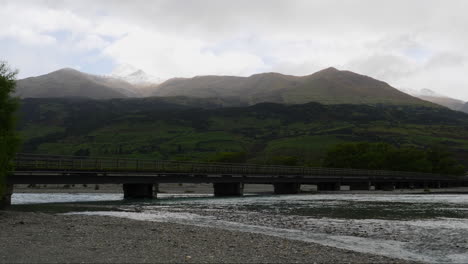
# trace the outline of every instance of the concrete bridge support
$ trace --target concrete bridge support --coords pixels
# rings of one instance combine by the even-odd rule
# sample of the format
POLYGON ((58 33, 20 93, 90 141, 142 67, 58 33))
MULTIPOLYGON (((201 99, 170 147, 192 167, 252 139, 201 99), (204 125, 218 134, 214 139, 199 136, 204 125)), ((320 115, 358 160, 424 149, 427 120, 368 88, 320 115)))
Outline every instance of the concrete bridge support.
POLYGON ((300 186, 302 186, 298 183, 274 183, 274 193, 277 194, 296 194, 300 193, 300 186))
POLYGON ((157 184, 123 184, 124 198, 127 199, 133 199, 156 198, 157 194, 154 192, 153 188, 156 187, 155 190, 157 190, 157 184))
POLYGON ((379 182, 381 183, 375 183, 375 189, 378 190, 391 191, 395 190, 395 184, 391 182, 387 183, 379 182))
POLYGON ((462 186, 462 182, 460 181, 451 181, 453 182, 449 182, 449 187, 460 187, 462 186))
POLYGON ((408 182, 402 181, 404 182, 396 182, 395 185, 395 189, 410 189, 410 183, 408 182))
POLYGON ((356 182, 342 183, 342 185, 347 185, 349 186, 351 191, 354 190, 370 190, 371 183, 368 181, 364 181, 366 182, 356 182))
POLYGON ((322 182, 317 184, 317 190, 320 191, 339 191, 341 186, 340 182, 322 182))
POLYGON ((441 188, 441 184, 440 181, 432 181, 428 183, 428 188, 441 188))
POLYGON ((444 181, 440 183, 441 188, 447 188, 448 186, 448 182, 444 181))
POLYGON ((214 193, 215 197, 237 196, 242 196, 243 194, 244 184, 242 183, 213 183, 214 193))
POLYGON ((426 181, 422 181, 420 182, 414 182, 410 183, 410 188, 412 185, 412 188, 417 189, 424 189, 428 187, 427 183, 426 181))
POLYGON ((6 187, 6 192, 3 197, 0 197, 0 209, 6 208, 6 207, 11 205, 11 198, 13 191, 13 185, 8 184, 6 187))

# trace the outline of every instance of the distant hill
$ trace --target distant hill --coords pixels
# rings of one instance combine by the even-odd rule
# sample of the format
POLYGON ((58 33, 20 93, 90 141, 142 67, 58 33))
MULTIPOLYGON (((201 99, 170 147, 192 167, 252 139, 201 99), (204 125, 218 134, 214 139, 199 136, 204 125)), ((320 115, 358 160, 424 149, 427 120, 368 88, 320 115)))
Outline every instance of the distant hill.
POLYGON ((466 113, 468 113, 468 102, 467 102, 462 106, 463 107, 459 110, 466 113))
POLYGON ((221 76, 200 76, 192 78, 174 78, 160 84, 152 95, 161 96, 185 96, 205 98, 210 97, 237 97, 242 101, 251 105, 263 102, 269 102, 291 104, 299 104, 311 102, 316 102, 328 104, 339 104, 343 103, 360 104, 375 104, 379 103, 392 104, 408 104, 427 105, 431 104, 402 92, 384 82, 362 75, 347 71, 341 71, 334 68, 329 68, 307 76, 298 77, 276 73, 268 73, 256 74, 249 77, 221 76))
POLYGON ((448 97, 428 96, 418 96, 418 98, 437 104, 447 107, 453 110, 456 110, 461 111, 464 106, 465 102, 464 101, 448 97))
POLYGON ((17 81, 16 95, 22 98, 69 97, 83 97, 97 99, 136 97, 141 95, 134 89, 132 84, 119 79, 88 74, 70 68, 66 68, 36 77, 31 77, 17 81))
POLYGON ((402 91, 413 96, 421 99, 427 101, 440 105, 450 108, 450 109, 460 111, 465 103, 464 101, 457 99, 452 98, 435 92, 429 89, 423 89, 419 90, 411 89, 401 89, 401 92, 402 91))

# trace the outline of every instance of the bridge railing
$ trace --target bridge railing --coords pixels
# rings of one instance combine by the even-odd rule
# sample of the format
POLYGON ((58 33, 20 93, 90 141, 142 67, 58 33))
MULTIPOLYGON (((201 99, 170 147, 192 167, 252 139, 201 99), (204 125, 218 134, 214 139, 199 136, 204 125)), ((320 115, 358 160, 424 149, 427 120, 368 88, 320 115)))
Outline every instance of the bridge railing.
POLYGON ((219 163, 180 161, 169 161, 142 159, 118 158, 100 158, 88 157, 66 156, 43 155, 35 154, 18 154, 15 160, 15 169, 24 171, 31 170, 81 171, 118 172, 127 172, 176 173, 205 174, 234 175, 299 176, 358 177, 366 176, 372 178, 396 177, 445 179, 450 178, 456 178, 456 176, 452 176, 436 174, 394 171, 332 168, 324 168, 289 166, 266 165, 250 164, 219 163))

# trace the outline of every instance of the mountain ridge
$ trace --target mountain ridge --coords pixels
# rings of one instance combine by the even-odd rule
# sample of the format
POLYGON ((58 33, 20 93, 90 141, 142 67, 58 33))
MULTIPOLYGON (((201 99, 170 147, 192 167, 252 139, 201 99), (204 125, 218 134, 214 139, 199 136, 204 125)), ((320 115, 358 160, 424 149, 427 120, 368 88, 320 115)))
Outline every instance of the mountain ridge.
POLYGON ((301 76, 286 75, 279 73, 265 73, 255 74, 248 77, 226 76, 198 76, 191 78, 173 78, 159 85, 152 95, 157 96, 189 96, 205 98, 222 96, 229 97, 241 95, 245 102, 252 104, 264 102, 270 102, 290 104, 298 104, 310 102, 333 103, 362 103, 431 104, 406 94, 391 86, 387 83, 367 76, 348 71, 341 71, 332 67, 330 67, 309 75, 301 76))
POLYGON ((122 80, 84 73, 71 68, 63 68, 44 75, 22 79, 17 81, 17 87, 14 95, 23 98, 65 97, 84 97, 96 99, 125 98, 128 97, 138 97, 139 95, 134 89, 131 84, 122 80))
MULTIPOLYGON (((301 104, 311 102, 316 102, 328 104, 340 104, 344 103, 359 104, 399 104, 434 105, 423 100, 404 93, 384 82, 365 75, 358 74, 350 71, 344 71, 329 67, 317 72, 303 76, 295 76, 272 72, 254 74, 247 77, 208 75, 189 78, 172 78, 160 84, 147 83, 138 85, 113 76, 99 76, 85 73, 69 68, 62 69, 43 75, 19 80, 16 95, 22 98, 69 97, 86 97, 94 99, 101 99, 158 96, 163 97, 183 96, 187 97, 204 98, 237 99, 241 105, 251 105, 264 102, 269 102, 287 104, 301 104)), ((135 73, 145 73, 138 69, 135 73)))

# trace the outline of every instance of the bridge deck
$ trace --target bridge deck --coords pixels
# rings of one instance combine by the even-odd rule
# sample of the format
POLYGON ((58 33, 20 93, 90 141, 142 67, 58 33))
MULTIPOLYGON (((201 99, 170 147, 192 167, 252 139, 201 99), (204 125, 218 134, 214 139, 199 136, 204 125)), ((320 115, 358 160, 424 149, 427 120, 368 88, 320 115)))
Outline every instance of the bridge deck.
POLYGON ((336 181, 349 182, 366 180, 375 182, 392 181, 458 181, 467 179, 461 177, 436 174, 392 171, 347 169, 319 168, 288 166, 279 166, 248 164, 214 163, 149 160, 118 158, 100 158, 23 154, 19 154, 15 160, 16 170, 8 177, 8 182, 12 184, 83 183, 175 183, 179 182, 202 183, 233 182, 248 183, 269 183, 292 182, 311 184, 319 182, 336 181))

